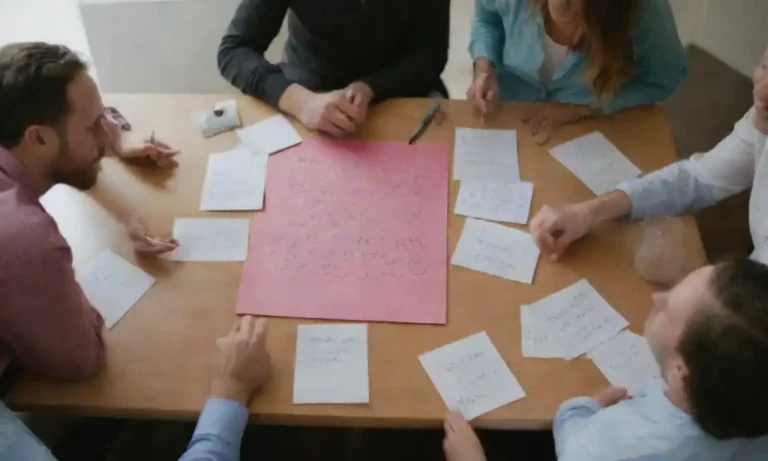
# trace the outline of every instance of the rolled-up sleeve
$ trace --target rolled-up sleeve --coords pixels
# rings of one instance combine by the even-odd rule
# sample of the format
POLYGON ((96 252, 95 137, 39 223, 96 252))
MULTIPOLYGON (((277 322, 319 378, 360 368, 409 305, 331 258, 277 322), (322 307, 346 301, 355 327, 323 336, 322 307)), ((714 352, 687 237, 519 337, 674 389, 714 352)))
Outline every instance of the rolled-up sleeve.
POLYGON ((504 36, 504 28, 502 20, 492 1, 486 0, 475 0, 475 11, 472 24, 469 51, 473 61, 481 57, 486 58, 497 66, 501 63, 502 58, 501 53, 503 48, 504 36))
POLYGON ((732 133, 721 141, 716 147, 707 153, 694 155, 690 159, 678 162, 643 177, 620 184, 618 188, 627 194, 632 204, 632 218, 641 218, 649 216, 674 215, 697 210, 711 205, 751 187, 754 180, 756 164, 756 136, 764 136, 757 132, 752 125, 753 111, 750 110, 736 125, 732 133))
POLYGON ((220 43, 217 60, 220 72, 224 78, 243 93, 259 98, 276 108, 280 98, 287 87, 294 83, 284 75, 280 67, 271 63, 264 57, 264 53, 279 31, 288 9, 288 0, 242 0, 227 30, 220 43))
POLYGON ((46 224, 30 223, 25 237, 1 250, 0 261, 7 266, 0 271, 0 293, 2 297, 2 308, 0 312, 0 339, 11 352, 25 370, 49 379, 75 381, 89 379, 99 372, 104 362, 104 345, 102 337, 103 320, 100 314, 90 305, 76 280, 72 262, 71 251, 55 231, 48 233, 35 229, 46 229, 46 224))
POLYGON ((612 98, 603 102, 601 106, 604 113, 614 113, 624 109, 663 101, 673 94, 687 76, 688 66, 687 56, 679 37, 673 13, 668 0, 644 0, 632 38, 634 57, 636 66, 634 76, 621 87, 612 98))
POLYGON ((246 407, 237 402, 222 398, 210 398, 206 403, 186 453, 181 457, 179 461, 237 461, 240 457, 241 442, 248 419, 248 411, 246 407))

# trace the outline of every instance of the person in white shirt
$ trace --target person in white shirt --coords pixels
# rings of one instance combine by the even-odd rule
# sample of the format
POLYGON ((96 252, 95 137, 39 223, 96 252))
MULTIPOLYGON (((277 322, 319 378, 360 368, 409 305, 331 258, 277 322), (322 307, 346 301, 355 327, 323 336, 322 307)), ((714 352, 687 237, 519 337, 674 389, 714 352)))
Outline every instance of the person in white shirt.
MULTIPOLYGON (((554 438, 559 461, 755 461, 768 459, 768 365, 768 266, 745 258, 699 268, 668 292, 655 293, 652 297, 653 307, 646 321, 644 334, 661 370, 663 383, 655 383, 644 392, 629 397, 626 390, 610 387, 593 398, 579 397, 567 401, 561 405, 554 419, 554 438)), ((482 447, 468 423, 457 412, 446 416, 444 449, 447 461, 486 461, 482 447)))
POLYGON ((581 238, 599 223, 620 217, 643 218, 648 216, 673 215, 704 208, 751 187, 750 214, 750 228, 754 246, 753 259, 768 263, 768 134, 768 49, 753 73, 755 104, 735 126, 733 132, 707 153, 694 155, 689 159, 675 163, 644 177, 623 183, 614 191, 585 202, 563 206, 544 206, 531 221, 530 230, 540 250, 552 260, 558 260, 571 243, 581 238))

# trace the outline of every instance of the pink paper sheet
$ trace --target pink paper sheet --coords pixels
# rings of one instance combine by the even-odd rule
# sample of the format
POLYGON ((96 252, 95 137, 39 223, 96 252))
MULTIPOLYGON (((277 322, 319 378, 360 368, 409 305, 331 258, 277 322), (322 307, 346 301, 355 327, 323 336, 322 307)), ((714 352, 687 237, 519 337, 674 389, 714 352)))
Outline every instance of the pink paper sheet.
POLYGON ((237 305, 237 313, 287 317, 439 324, 446 323, 447 259, 447 218, 449 146, 426 144, 409 145, 397 142, 346 142, 313 140, 269 158, 265 211, 256 213, 251 230, 249 255, 244 267, 237 305))

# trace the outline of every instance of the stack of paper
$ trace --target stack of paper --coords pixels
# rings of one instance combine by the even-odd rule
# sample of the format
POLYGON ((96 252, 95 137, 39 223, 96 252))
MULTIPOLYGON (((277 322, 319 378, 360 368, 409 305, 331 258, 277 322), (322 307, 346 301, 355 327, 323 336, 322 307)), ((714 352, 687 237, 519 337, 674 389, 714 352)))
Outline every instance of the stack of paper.
POLYGON ((521 306, 522 344, 523 356, 545 358, 561 357, 568 359, 574 358, 590 351, 615 335, 628 326, 628 322, 606 302, 587 280, 582 280, 529 306, 521 306))
POLYGON ((293 399, 294 404, 329 403, 352 404, 369 402, 367 324, 326 324, 324 325, 300 325, 297 330, 297 339, 293 399))
POLYGON ((470 179, 511 183, 520 181, 516 132, 509 130, 497 130, 462 128, 457 128, 455 134, 455 148, 453 176, 455 180, 466 180, 470 179))
POLYGON ((627 330, 617 335, 591 351, 587 355, 601 371, 612 385, 627 388, 631 394, 637 394, 655 382, 662 381, 660 370, 657 362, 645 338, 627 330))
POLYGON ((179 261, 244 261, 247 255, 250 224, 250 219, 184 219, 175 219, 173 234, 180 244, 178 248, 168 255, 169 259, 179 261))
POLYGON ((125 314, 149 289, 156 282, 153 277, 123 259, 109 250, 104 250, 101 254, 76 273, 76 277, 86 297, 93 306, 103 317, 107 328, 111 329, 125 314))
POLYGON ((528 182, 514 183, 506 183, 486 182, 475 180, 464 180, 461 185, 454 211, 455 214, 482 219, 520 224, 524 224, 528 222, 533 192, 533 184, 528 182))
POLYGON ((633 164, 604 136, 597 131, 587 135, 565 143, 550 150, 551 154, 591 189, 594 193, 598 195, 612 191, 618 185, 623 182, 634 178, 641 174, 640 170, 633 164))
POLYGON ((281 115, 275 115, 264 120, 253 124, 237 131, 236 132, 242 143, 241 147, 246 147, 253 153, 257 155, 268 155, 298 144, 302 142, 302 139, 291 123, 286 118, 281 115))
POLYGON ((498 224, 468 218, 457 246, 452 258, 452 264, 458 266, 504 278, 525 283, 532 283, 540 252, 530 234, 498 224))
POLYGON ((481 332, 421 355, 419 360, 447 406, 451 410, 458 410, 468 420, 525 397, 525 393, 486 333, 481 332))
POLYGON ((227 152, 213 154, 209 156, 208 168, 204 182, 200 206, 200 211, 226 211, 259 210, 263 208, 268 156, 256 156, 247 150, 234 150, 227 152))

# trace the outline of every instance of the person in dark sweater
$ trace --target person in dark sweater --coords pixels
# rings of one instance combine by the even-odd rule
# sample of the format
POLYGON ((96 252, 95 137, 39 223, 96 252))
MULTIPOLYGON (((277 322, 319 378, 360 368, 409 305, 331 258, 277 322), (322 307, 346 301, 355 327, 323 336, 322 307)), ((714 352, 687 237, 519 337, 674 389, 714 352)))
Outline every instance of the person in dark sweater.
POLYGON ((220 73, 235 87, 295 117, 307 127, 338 137, 351 133, 366 120, 367 109, 372 102, 394 97, 424 97, 437 92, 447 97, 447 92, 440 78, 448 57, 450 0, 242 0, 217 50, 220 73), (264 53, 279 31, 287 13, 289 38, 285 45, 282 64, 273 64, 265 59, 264 53))

